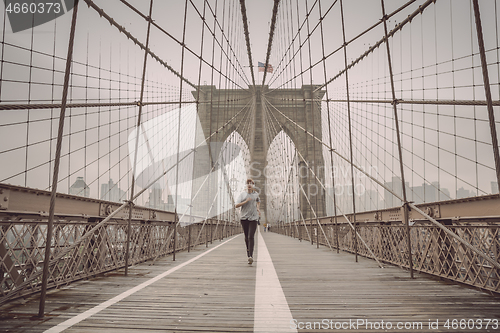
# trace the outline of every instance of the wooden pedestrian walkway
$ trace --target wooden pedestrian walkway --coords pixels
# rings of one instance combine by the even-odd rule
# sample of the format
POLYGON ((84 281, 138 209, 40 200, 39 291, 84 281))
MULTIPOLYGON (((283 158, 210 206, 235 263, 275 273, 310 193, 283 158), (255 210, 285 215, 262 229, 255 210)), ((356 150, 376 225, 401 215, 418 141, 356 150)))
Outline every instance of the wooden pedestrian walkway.
POLYGON ((153 264, 145 263, 131 267, 128 278, 121 272, 114 272, 92 280, 82 281, 49 293, 44 320, 36 319, 38 303, 36 297, 11 303, 0 308, 0 332, 210 332, 314 332, 346 331, 375 332, 391 331, 438 332, 491 332, 500 331, 500 298, 466 287, 440 281, 418 274, 411 280, 407 271, 391 266, 381 269, 373 260, 362 258, 355 264, 353 255, 345 253, 337 254, 324 247, 318 249, 309 243, 273 233, 259 232, 254 265, 246 263, 243 235, 239 235, 190 252, 177 253, 175 263, 169 256, 153 264), (459 329, 461 323, 469 326, 465 329, 459 329), (438 329, 433 329, 438 321, 438 329))

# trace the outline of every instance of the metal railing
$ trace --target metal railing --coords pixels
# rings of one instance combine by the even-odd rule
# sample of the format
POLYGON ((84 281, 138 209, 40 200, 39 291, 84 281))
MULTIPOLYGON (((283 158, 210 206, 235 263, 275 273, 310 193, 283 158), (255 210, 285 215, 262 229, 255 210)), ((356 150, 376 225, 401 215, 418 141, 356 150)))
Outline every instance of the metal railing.
MULTIPOLYGON (((472 286, 496 293, 500 293, 500 270, 492 265, 482 257, 432 223, 421 220, 410 226, 411 260, 414 270, 472 286)), ((329 217, 316 220, 307 220, 295 223, 281 223, 270 229, 275 232, 292 237, 309 241, 351 253, 356 253, 364 257, 373 258, 367 248, 355 241, 353 229, 347 222, 334 223, 334 217, 329 217)), ((410 259, 408 248, 407 227, 400 220, 390 222, 358 222, 355 227, 358 234, 367 244, 379 261, 409 269, 410 259)), ((500 264, 500 218, 482 219, 462 221, 443 220, 439 221, 455 234, 496 262, 500 264)))
MULTIPOLYGON (((22 218, 4 219, 0 221, 0 304, 19 297, 33 294, 40 291, 47 230, 47 221, 40 221, 40 217, 22 215, 22 218)), ((189 250, 198 245, 211 243, 215 239, 221 239, 242 232, 238 223, 210 219, 182 227, 171 221, 145 220, 133 220, 131 225, 129 265, 136 264, 180 251, 189 250)), ((88 278, 125 267, 127 231, 127 221, 122 219, 114 219, 98 228, 93 234, 50 266, 48 284, 49 288, 60 287, 81 279, 88 278)), ((54 225, 54 230, 51 248, 51 260, 78 242, 100 221, 75 217, 57 221, 54 225)))

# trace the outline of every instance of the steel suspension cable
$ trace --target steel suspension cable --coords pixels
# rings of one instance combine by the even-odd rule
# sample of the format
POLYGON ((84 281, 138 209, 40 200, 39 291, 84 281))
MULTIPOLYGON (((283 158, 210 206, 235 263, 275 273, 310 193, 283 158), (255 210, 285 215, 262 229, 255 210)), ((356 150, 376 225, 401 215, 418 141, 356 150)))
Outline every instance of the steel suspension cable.
MULTIPOLYGON (((229 48, 233 51, 234 56, 234 52, 231 45, 232 44, 229 40, 225 35, 224 30, 221 26, 216 14, 213 10, 208 0, 205 0, 206 3, 208 7, 214 18, 214 27, 213 31, 210 31, 210 29, 207 24, 207 26, 210 32, 215 36, 215 24, 221 31, 221 33, 224 40, 224 37, 229 48)), ((239 61, 238 58, 236 60, 241 71, 240 76, 249 85, 249 81, 245 74, 239 61)), ((225 74, 224 73, 224 78, 228 80, 232 83, 239 87, 241 89, 245 90, 248 88, 246 87, 242 87, 234 82, 234 81, 225 74)), ((230 58, 226 55, 228 54, 222 50, 222 46, 219 41, 215 38, 215 40, 218 44, 225 56, 225 57, 229 59, 230 58)), ((222 73, 220 70, 216 70, 218 73, 222 75, 222 73)), ((192 1, 192 0, 190 0, 190 2, 194 5, 192 1)), ((235 66, 232 67, 235 68, 235 66)))
POLYGON ((62 105, 60 111, 58 133, 56 147, 56 156, 54 166, 50 201, 49 208, 49 214, 47 228, 47 234, 44 258, 44 263, 42 273, 42 283, 38 317, 44 317, 45 303, 46 294, 49 275, 49 264, 51 253, 51 248, 53 229, 55 210, 55 205, 57 189, 60 160, 62 145, 62 140, 64 128, 66 107, 71 68, 71 64, 73 56, 74 41, 79 1, 75 0, 73 12, 66 62, 63 93, 62 94, 62 105))
MULTIPOLYGON (((163 28, 153 21, 152 25, 175 42, 182 47, 183 46, 189 52, 194 56, 198 58, 207 65, 211 66, 201 55, 197 55, 191 48, 184 44, 163 28)), ((125 0, 119 0, 123 3, 137 14, 143 18, 143 19, 148 20, 148 17, 142 13, 135 7, 131 4, 125 0)), ((205 21, 205 15, 200 13, 198 9, 192 0, 189 0, 191 4, 202 20, 207 27, 210 33, 211 33, 215 36, 214 29, 213 31, 209 28, 207 23, 205 21)), ((217 23, 216 15, 213 11, 208 1, 204 0, 204 8, 207 4, 209 9, 214 16, 217 23)), ((223 47, 218 40, 216 41, 221 49, 223 47)), ((228 39, 226 37, 226 43, 230 44, 228 39)), ((241 68, 241 66, 238 61, 239 68, 241 68)), ((222 37, 225 37, 224 33, 222 37)), ((220 72, 219 70, 215 69, 215 70, 220 72)), ((228 79, 227 75, 225 79, 228 79)), ((242 70, 243 75, 244 77, 244 73, 242 70)), ((239 87, 243 89, 243 87, 239 87)))
MULTIPOLYGON (((309 71, 309 75, 311 90, 309 93, 311 99, 314 99, 313 86, 313 75, 312 68, 311 41, 311 37, 313 33, 310 30, 310 24, 309 19, 310 15, 306 15, 306 23, 308 36, 307 41, 308 47, 309 71)), ((319 106, 320 111, 321 109, 321 105, 314 102, 310 102, 310 109, 312 124, 312 131, 313 137, 316 137, 315 107, 319 106)), ((316 164, 317 160, 316 151, 316 140, 313 140, 313 160, 316 164)), ((314 199, 315 199, 315 210, 313 210, 315 216, 317 217, 316 211, 318 210, 318 195, 316 195, 314 199)), ((305 1, 306 12, 308 12, 308 0, 305 1)), ((316 0, 311 8, 311 12, 314 7, 318 0, 316 0)), ((320 226, 319 219, 316 218, 318 226, 320 226)), ((325 236, 329 245, 331 249, 331 246, 325 234, 325 236)), ((306 105, 306 117, 307 119, 307 102, 306 105)), ((315 165, 318 169, 319 170, 318 166, 315 165)), ((321 228, 324 234, 322 226, 321 228)))
MULTIPOLYGON (((350 40, 346 42, 346 46, 352 43, 375 28, 383 22, 379 21, 350 40)), ((417 0, 410 0, 404 4, 400 7, 393 11, 388 17, 388 19, 392 17, 416 1, 417 0)), ((290 81, 303 76, 303 74, 309 70, 309 68, 301 69, 300 73, 293 76, 290 80, 275 88, 278 89, 290 81)), ((419 6, 419 10, 414 12, 412 15, 422 14, 423 10, 431 3, 429 2, 434 2, 434 0, 429 0, 428 3, 419 6)), ((343 49, 344 45, 342 45, 327 55, 326 56, 325 60, 329 58, 335 54, 343 49)), ((299 38, 299 44, 301 48, 305 42, 300 41, 300 31, 305 22, 305 18, 301 26, 299 23, 300 28, 297 33, 299 38)), ((322 17, 321 21, 323 21, 325 17, 330 11, 337 2, 339 0, 335 0, 335 1, 329 8, 326 12, 325 16, 322 17)), ((324 59, 319 60, 311 66, 315 67, 321 63, 324 59)), ((408 22, 407 19, 400 24, 411 22, 411 18, 408 22)), ((374 48, 366 52, 371 53, 376 48, 374 48)), ((294 52, 293 58, 295 58, 296 52, 294 52)), ((325 85, 330 83, 330 79, 325 85)), ((394 33, 396 32, 396 29, 393 29, 394 33)), ((336 78, 342 74, 340 72, 339 74, 336 78)), ((306 13, 307 17, 310 13, 306 13)), ((402 25, 398 28, 401 29, 402 25)), ((294 39, 297 37, 295 35, 294 39)), ((285 67, 289 65, 288 63, 285 67)), ((322 89, 323 87, 318 88, 322 89)))
MULTIPOLYGON (((345 74, 346 71, 350 69, 371 53, 381 45, 384 41, 390 37, 393 37, 395 33, 403 28, 407 24, 411 22, 417 15, 422 14, 427 7, 435 2, 435 0, 427 0, 424 4, 420 5, 418 10, 415 11, 411 14, 404 20, 398 24, 395 28, 388 33, 387 37, 382 38, 378 41, 360 56, 357 58, 348 66, 332 78, 316 89, 317 90, 321 89, 341 76, 345 74)), ((387 16, 387 19, 393 16, 397 11, 387 16)), ((371 30, 383 22, 379 22, 370 29, 371 30)), ((405 6, 410 4, 414 2, 413 0, 408 2, 405 6)), ((347 43, 341 47, 343 48, 347 46, 347 43)), ((351 43, 354 39, 348 42, 351 43)), ((328 58, 331 54, 327 56, 328 58)))
MULTIPOLYGON (((155 184, 159 180, 175 168, 178 164, 174 164, 157 177, 144 186, 142 190, 138 191, 131 200, 125 202, 101 221, 99 222, 70 246, 69 246, 60 252, 49 261, 49 267, 52 267, 56 264, 64 257, 70 253, 90 237, 100 228, 114 218, 117 214, 130 205, 129 201, 134 201, 155 184)), ((187 159, 191 154, 195 153, 198 148, 204 145, 219 131, 226 127, 236 119, 245 109, 244 107, 223 125, 214 131, 206 138, 196 146, 196 147, 179 159, 179 163, 187 159)), ((2 300, 3 303, 13 297, 17 292, 30 284, 42 275, 41 271, 33 274, 15 289, 8 292, 2 300)), ((248 123, 241 119, 241 123, 248 123)))
MULTIPOLYGON (((487 261, 494 266, 500 269, 500 264, 491 259, 488 255, 482 252, 459 236, 452 232, 447 227, 443 225, 410 202, 408 205, 413 209, 423 216, 429 221, 449 235, 461 243, 475 253, 487 261)), ((397 198, 403 202, 403 198, 386 186, 379 181, 374 178, 364 170, 356 165, 352 164, 350 165, 357 169, 375 182, 397 198)), ((349 160, 334 150, 333 151, 340 157, 349 163, 349 160)), ((282 115, 286 117, 284 114, 271 104, 272 108, 282 115)), ((340 208, 338 208, 348 223, 351 221, 341 212, 340 208)), ((322 182, 318 180, 323 187, 326 192, 326 188, 322 182)), ((364 242, 360 236, 358 233, 358 237, 364 242)), ((313 169, 311 172, 316 176, 313 169)), ((299 127, 301 125, 294 124, 299 127)))
MULTIPOLYGON (((139 129, 142 124, 142 111, 143 107, 141 102, 142 102, 144 95, 145 78, 146 74, 148 52, 146 50, 144 57, 142 72, 141 90, 139 107, 137 120, 136 131, 134 158, 131 185, 130 191, 129 210, 129 214, 127 226, 127 237, 126 241, 125 262, 125 274, 127 277, 128 273, 130 246, 131 224, 133 208, 133 201, 135 185, 135 176, 137 168, 137 158, 139 143, 139 129)), ((145 49, 147 50, 149 46, 150 36, 150 32, 151 24, 149 23, 147 28, 146 43, 145 49)), ((151 17, 153 5, 153 0, 150 1, 149 16, 151 17)))
POLYGON ((266 58, 264 67, 264 71, 262 83, 262 87, 264 87, 267 71, 269 64, 269 60, 273 43, 274 33, 276 22, 277 13, 280 2, 280 0, 274 0, 274 3, 272 16, 270 28, 268 44, 267 49, 266 58))
MULTIPOLYGON (((300 49, 305 45, 305 43, 310 41, 310 38, 314 32, 323 21, 333 7, 334 7, 338 0, 334 1, 326 12, 324 16, 321 16, 319 21, 312 30, 312 32, 307 32, 307 37, 303 42, 300 37, 300 33, 304 26, 308 24, 309 17, 315 7, 316 3, 320 1, 316 0, 311 8, 306 11, 306 16, 302 22, 298 27, 297 33, 293 37, 288 47, 282 55, 282 57, 278 64, 277 68, 279 68, 284 61, 287 54, 290 54, 291 59, 287 63, 283 65, 281 71, 275 75, 274 74, 270 80, 270 85, 276 81, 286 69, 288 67, 290 67, 292 59, 295 59, 296 55, 299 54, 300 49), (297 51, 292 50, 293 45, 298 36, 299 40, 299 46, 297 51)), ((313 68, 311 66, 303 71, 301 68, 301 74, 292 77, 290 80, 286 80, 275 89, 278 89, 282 87, 287 83, 295 79, 299 76, 303 77, 301 76, 306 72, 313 68)))
POLYGON ((242 17, 244 26, 244 31, 246 44, 249 63, 250 71, 251 71, 252 83, 254 87, 255 85, 255 79, 253 67, 251 48, 250 43, 250 39, 248 27, 248 22, 246 10, 245 0, 240 0, 240 4, 242 17))
MULTIPOLYGON (((161 64, 175 75, 185 82, 191 86, 196 89, 197 87, 188 80, 182 76, 169 65, 161 59, 146 46, 144 45, 136 38, 131 34, 122 26, 121 26, 112 18, 101 8, 96 5, 92 0, 84 0, 88 6, 96 10, 99 14, 99 15, 103 17, 109 21, 111 25, 115 26, 118 30, 124 34, 142 49, 146 51, 150 56, 161 64)), ((149 21, 153 21, 150 17, 145 19, 149 21)))
MULTIPOLYGON (((210 180, 210 175, 214 172, 217 165, 213 162, 210 170, 197 191, 190 201, 194 201, 198 196, 206 182, 210 180)), ((220 191, 217 191, 215 194, 211 204, 207 212, 206 216, 202 225, 202 229, 206 222, 210 214, 211 210, 215 205, 215 203, 220 191)), ((177 226, 187 213, 189 209, 189 206, 184 212, 180 218, 176 222, 175 226, 177 226)), ((168 244, 174 234, 175 230, 168 235, 167 239, 166 244, 168 244)), ((244 124, 249 122, 245 121, 245 117, 248 112, 246 112, 241 120, 239 124, 244 124)), ((222 150, 218 154, 217 161, 222 155, 222 150)), ((211 134, 213 135, 218 133, 223 127, 211 134)), ((216 231, 219 224, 219 219, 217 219, 216 231)), ((199 147, 209 139, 204 140, 206 141, 197 146, 199 147)), ((195 148, 192 152, 196 152, 195 148)), ((154 260, 156 260, 158 256, 156 256, 154 260)), ((183 159, 188 156, 187 154, 183 159)), ((201 235, 201 229, 199 233, 201 235)), ((240 112, 244 110, 243 108, 240 112)), ((172 166, 169 170, 173 168, 172 166)), ((181 159, 179 162, 183 160, 181 159)), ((178 165, 180 164, 175 164, 178 165)), ((233 204, 234 206, 234 201, 233 204)))
MULTIPOLYGON (((352 223, 348 217, 341 211, 339 207, 337 207, 347 222, 354 231, 355 237, 359 238, 370 253, 375 261, 376 260, 380 267, 383 268, 382 264, 379 261, 375 255, 367 244, 359 234, 357 230, 356 225, 352 223)), ((297 149, 297 153, 301 159, 306 165, 309 170, 315 178, 317 182, 321 185, 327 195, 331 198, 331 197, 327 191, 325 184, 321 181, 314 171, 314 169, 310 167, 307 161, 297 149)), ((303 193, 315 215, 315 217, 318 221, 318 218, 303 188, 299 186, 299 187, 303 193)), ((322 226, 318 223, 326 239, 331 250, 333 250, 326 235, 322 226)))
POLYGON ((400 171, 402 187, 403 209, 403 222, 405 225, 407 236, 407 241, 410 273, 410 277, 414 279, 413 268, 413 261, 411 247, 411 240, 409 220, 409 213, 405 179, 405 175, 403 161, 401 138, 401 135, 399 127, 399 120, 396 95, 395 90, 391 56, 388 37, 387 23, 387 19, 384 0, 381 0, 381 5, 383 17, 382 19, 386 38, 385 41, 391 87, 391 92, 393 100, 394 122, 397 140, 399 164, 400 164, 400 171))
MULTIPOLYGON (((338 236, 337 213, 337 204, 334 168, 333 155, 332 148, 329 151, 331 170, 332 168, 332 179, 333 197, 334 215, 335 223, 336 237, 337 253, 339 253, 339 240, 338 236)), ((328 101, 329 97, 329 93, 328 86, 326 86, 325 89, 327 113, 327 121, 329 137, 329 143, 330 147, 333 147, 332 140, 332 131, 330 115, 330 104, 328 101)), ((323 22, 321 19, 320 31, 321 35, 321 41, 323 61, 323 71, 325 83, 327 80, 327 74, 325 52, 323 22)), ((320 17, 324 17, 321 10, 321 1, 319 1, 319 13, 320 17)))
POLYGON ((481 20, 480 14, 479 3, 477 0, 472 0, 473 4, 477 35, 479 48, 484 86, 487 103, 488 116, 493 149, 496 175, 498 185, 500 188, 500 157, 496 126, 494 109, 493 108, 493 104, 488 71, 488 66, 485 51, 481 20))
POLYGON ((320 139, 311 135, 313 134, 309 132, 300 125, 274 106, 273 104, 269 104, 272 108, 285 118, 296 127, 303 131, 314 139, 330 150, 342 159, 344 160, 355 168, 382 187, 397 198, 401 200, 403 199, 386 185, 382 183, 371 175, 365 170, 357 165, 353 163, 351 164, 349 159, 341 154, 329 145, 320 139))

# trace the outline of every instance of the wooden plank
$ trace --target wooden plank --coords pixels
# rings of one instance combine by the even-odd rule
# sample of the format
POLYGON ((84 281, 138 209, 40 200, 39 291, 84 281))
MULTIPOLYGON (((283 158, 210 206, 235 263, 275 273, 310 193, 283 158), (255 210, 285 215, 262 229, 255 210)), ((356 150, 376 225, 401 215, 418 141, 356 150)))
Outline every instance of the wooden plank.
POLYGON ((300 322, 312 322, 325 319, 339 321, 362 319, 373 321, 383 321, 401 322, 420 321, 427 326, 429 320, 438 320, 443 324, 448 319, 500 319, 500 298, 460 285, 433 279, 424 274, 417 274, 415 279, 410 279, 409 272, 393 266, 380 269, 375 261, 360 256, 357 264, 352 254, 332 252, 329 248, 312 246, 308 243, 273 233, 263 233, 294 319, 300 322))
MULTIPOLYGON (((373 260, 360 257, 358 263, 354 263, 354 255, 345 253, 338 254, 324 247, 317 248, 309 243, 272 233, 262 233, 294 319, 304 322, 311 322, 326 319, 336 321, 358 320, 402 322, 417 321, 427 324, 429 320, 438 320, 443 324, 446 319, 500 319, 500 299, 470 288, 448 282, 443 282, 422 274, 411 280, 407 271, 389 265, 381 270, 373 260)), ((247 265, 243 237, 239 236, 194 262, 72 327, 68 332, 127 332, 144 331, 181 332, 253 332, 256 265, 247 265)), ((179 252, 175 263, 170 256, 159 260, 154 266, 146 263, 132 267, 127 278, 117 271, 95 279, 77 282, 65 288, 50 292, 46 308, 48 315, 42 320, 33 320, 39 306, 35 297, 0 307, 0 326, 2 331, 19 332, 41 332, 89 309, 171 268, 196 256, 206 250, 203 245, 188 253, 179 252)), ((215 240, 209 249, 221 243, 215 240)), ((441 327, 438 331, 449 331, 441 327)), ((298 330, 304 332, 315 330, 298 330)))
MULTIPOLYGON (((253 330, 253 306, 255 282, 255 267, 251 267, 247 264, 243 238, 240 236, 226 244, 220 251, 216 250, 125 299, 75 326, 70 330, 95 332, 97 327, 106 331, 121 330, 179 330, 179 324, 188 330, 211 331, 211 327, 219 331, 235 331, 238 327, 243 331, 253 330)), ((177 262, 172 262, 171 256, 160 260, 152 267, 146 263, 130 268, 130 277, 124 277, 121 272, 115 273, 88 281, 81 281, 59 291, 50 293, 46 307, 48 315, 43 321, 30 321, 30 315, 36 315, 37 300, 33 298, 23 305, 19 302, 0 309, 2 318, 0 325, 12 331, 42 331, 58 324, 103 302, 205 251, 205 247, 200 246, 190 252, 177 253, 177 262)), ((218 246, 219 241, 215 241, 208 249, 218 246)))

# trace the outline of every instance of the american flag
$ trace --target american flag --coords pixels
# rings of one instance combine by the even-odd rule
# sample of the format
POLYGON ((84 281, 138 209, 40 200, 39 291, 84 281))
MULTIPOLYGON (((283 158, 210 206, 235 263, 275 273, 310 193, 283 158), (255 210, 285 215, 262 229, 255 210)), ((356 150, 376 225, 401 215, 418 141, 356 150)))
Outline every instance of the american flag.
MULTIPOLYGON (((261 62, 258 62, 258 71, 260 72, 264 72, 265 70, 265 64, 261 62)), ((271 73, 273 72, 273 68, 271 64, 268 64, 267 68, 267 72, 271 73)))

